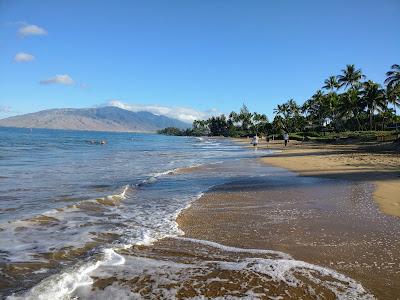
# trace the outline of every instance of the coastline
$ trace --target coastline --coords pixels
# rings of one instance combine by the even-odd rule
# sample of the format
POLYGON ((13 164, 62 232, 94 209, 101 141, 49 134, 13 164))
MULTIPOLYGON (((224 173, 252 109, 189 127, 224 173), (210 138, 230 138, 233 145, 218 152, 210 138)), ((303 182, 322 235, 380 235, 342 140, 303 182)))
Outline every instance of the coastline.
MULTIPOLYGON (((288 149, 282 149, 278 142, 269 144, 268 149, 281 151, 260 159, 275 177, 288 176, 281 185, 269 184, 267 179, 259 181, 247 178, 214 187, 180 214, 177 219, 178 226, 185 232, 184 237, 215 242, 228 246, 250 249, 265 249, 287 253, 295 259, 335 270, 350 277, 359 282, 376 297, 384 299, 396 299, 400 293, 400 289, 395 285, 400 279, 400 261, 396 255, 400 250, 400 242, 397 237, 400 233, 400 225, 397 218, 396 202, 393 201, 398 184, 396 165, 399 159, 398 155, 383 157, 378 153, 357 152, 352 145, 335 146, 323 148, 317 144, 304 145, 291 141, 288 149), (372 192, 375 200, 379 197, 389 202, 388 206, 383 205, 381 199, 379 208, 387 213, 382 215, 372 200, 372 192), (297 172, 295 175, 285 169, 297 172)), ((246 145, 249 140, 238 140, 246 145)), ((265 143, 261 143, 260 147, 266 147, 265 143)))
MULTIPOLYGON (((359 182, 370 182, 375 186, 373 197, 382 212, 389 215, 400 217, 400 197, 397 195, 400 190, 400 152, 385 148, 355 144, 334 145, 330 144, 322 144, 294 141, 289 142, 287 147, 285 148, 282 141, 276 141, 268 143, 262 140, 257 148, 264 149, 269 149, 279 151, 271 155, 263 157, 261 161, 269 165, 287 169, 296 173, 302 176, 311 176, 325 178, 342 179, 359 182)), ((236 139, 234 140, 246 145, 250 143, 247 139, 236 139)))

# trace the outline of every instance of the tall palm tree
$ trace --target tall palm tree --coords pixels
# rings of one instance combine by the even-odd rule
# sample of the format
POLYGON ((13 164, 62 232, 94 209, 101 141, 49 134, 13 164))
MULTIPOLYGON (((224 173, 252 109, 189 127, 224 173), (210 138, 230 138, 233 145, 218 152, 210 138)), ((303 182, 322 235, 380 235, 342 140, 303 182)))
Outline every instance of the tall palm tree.
POLYGON ((361 69, 356 69, 354 65, 354 64, 350 65, 347 65, 346 68, 341 71, 342 73, 343 74, 337 76, 339 85, 340 83, 340 87, 344 87, 346 88, 350 86, 353 89, 359 86, 360 80, 364 79, 366 77, 362 73, 361 69))
POLYGON ((369 117, 370 126, 370 130, 372 130, 373 124, 373 115, 376 110, 381 111, 385 109, 387 105, 386 104, 386 99, 384 91, 379 84, 376 83, 370 80, 369 81, 362 83, 364 88, 362 92, 363 100, 364 101, 368 111, 369 117))
POLYGON ((274 122, 278 125, 279 123, 279 127, 282 127, 286 132, 290 132, 289 126, 290 112, 289 105, 286 103, 282 103, 284 104, 278 104, 277 106, 273 111, 276 115, 274 119, 274 122))
POLYGON ((302 108, 303 112, 307 113, 307 117, 313 124, 315 120, 316 121, 318 126, 323 126, 325 120, 324 115, 324 98, 326 97, 321 90, 319 90, 315 93, 314 93, 312 97, 305 102, 302 108))
POLYGON ((399 85, 400 83, 400 65, 396 64, 395 64, 391 66, 391 70, 386 73, 387 78, 386 79, 384 82, 385 84, 391 88, 394 86, 399 85))
POLYGON ((330 91, 332 94, 333 90, 339 88, 340 86, 338 82, 336 77, 334 76, 330 76, 329 78, 324 81, 325 86, 324 84, 323 88, 327 90, 331 90, 330 91))
MULTIPOLYGON (((396 64, 395 64, 391 66, 391 70, 386 73, 387 78, 384 82, 387 86, 387 96, 390 103, 393 104, 395 117, 397 114, 396 107, 400 107, 400 65, 396 64)), ((397 120, 395 120, 396 126, 396 131, 398 131, 397 122, 397 120)))
POLYGON ((361 129, 361 125, 359 117, 360 112, 364 109, 363 103, 361 102, 360 93, 357 89, 351 89, 346 92, 340 95, 340 100, 338 108, 339 115, 343 118, 343 117, 347 119, 353 117, 354 117, 357 123, 358 129, 359 130, 361 129))
POLYGON ((287 103, 292 114, 294 115, 298 115, 300 113, 300 109, 299 105, 297 105, 296 101, 294 99, 290 99, 287 103))

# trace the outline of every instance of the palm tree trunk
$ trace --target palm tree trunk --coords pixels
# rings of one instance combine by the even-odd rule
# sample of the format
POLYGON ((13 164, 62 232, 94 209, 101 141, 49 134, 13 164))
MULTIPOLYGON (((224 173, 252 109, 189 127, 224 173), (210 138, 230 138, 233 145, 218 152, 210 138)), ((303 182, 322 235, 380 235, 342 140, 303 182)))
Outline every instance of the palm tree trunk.
POLYGON ((370 124, 370 129, 372 132, 373 127, 372 129, 373 126, 372 121, 373 117, 371 109, 369 114, 370 124))
POLYGON ((356 117, 356 119, 358 126, 358 131, 361 131, 361 124, 359 119, 357 115, 356 117))

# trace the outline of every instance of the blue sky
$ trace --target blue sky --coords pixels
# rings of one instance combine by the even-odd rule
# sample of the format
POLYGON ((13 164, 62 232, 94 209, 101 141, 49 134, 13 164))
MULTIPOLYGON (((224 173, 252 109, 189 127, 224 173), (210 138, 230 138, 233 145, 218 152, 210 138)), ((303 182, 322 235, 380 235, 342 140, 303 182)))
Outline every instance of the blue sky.
POLYGON ((251 110, 265 113, 271 117, 273 108, 279 103, 291 98, 302 103, 323 85, 323 81, 329 76, 338 74, 346 64, 356 64, 370 79, 382 83, 386 72, 393 63, 400 63, 400 0, 374 1, 367 0, 341 1, 203 1, 77 1, 36 1, 0 0, 0 117, 50 108, 96 106, 116 99, 135 108, 150 105, 173 107, 172 111, 178 111, 182 106, 202 112, 212 109, 222 112, 236 110, 245 102, 251 110))

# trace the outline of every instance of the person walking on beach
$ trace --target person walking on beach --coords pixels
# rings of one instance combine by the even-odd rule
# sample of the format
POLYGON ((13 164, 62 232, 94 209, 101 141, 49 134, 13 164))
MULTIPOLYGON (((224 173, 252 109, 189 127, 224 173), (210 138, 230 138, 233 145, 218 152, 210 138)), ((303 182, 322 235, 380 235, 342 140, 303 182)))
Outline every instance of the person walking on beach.
POLYGON ((258 138, 257 133, 253 138, 251 143, 252 143, 255 148, 257 146, 259 141, 259 136, 258 138))
POLYGON ((286 147, 289 140, 289 135, 286 131, 283 136, 284 140, 284 143, 285 147, 286 147))

